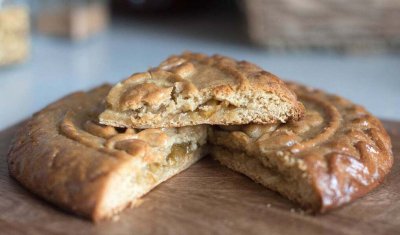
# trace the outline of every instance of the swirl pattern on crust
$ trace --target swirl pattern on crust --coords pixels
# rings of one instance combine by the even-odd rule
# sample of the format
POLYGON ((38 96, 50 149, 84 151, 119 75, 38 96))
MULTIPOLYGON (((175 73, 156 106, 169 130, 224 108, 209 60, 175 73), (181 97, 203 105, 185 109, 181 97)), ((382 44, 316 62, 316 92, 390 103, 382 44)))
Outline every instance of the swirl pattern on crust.
POLYGON ((233 126, 229 127, 222 126, 211 134, 211 143, 217 146, 214 155, 220 156, 229 152, 233 155, 240 153, 246 154, 250 158, 256 158, 265 170, 269 170, 283 177, 278 183, 269 183, 264 181, 255 173, 236 165, 233 158, 216 157, 223 163, 243 173, 305 206, 321 212, 334 208, 349 202, 367 193, 378 185, 389 171, 393 163, 390 139, 379 120, 366 111, 363 107, 356 105, 341 97, 327 94, 319 90, 309 88, 292 83, 288 85, 293 89, 306 107, 306 113, 303 119, 285 124, 233 126), (305 187, 312 189, 304 194, 305 187), (291 184, 296 185, 291 188, 284 186, 291 184))
MULTIPOLYGON (((8 163, 11 175, 33 192, 50 201, 73 212, 98 220, 112 215, 129 205, 133 198, 139 197, 159 183, 189 166, 202 156, 206 139, 207 128, 203 126, 141 130, 129 128, 117 128, 98 124, 97 117, 103 108, 102 100, 109 90, 111 86, 103 86, 88 92, 78 92, 50 105, 32 117, 19 132, 8 155, 8 163), (139 190, 134 188, 139 184, 146 185, 139 190), (161 166, 166 166, 174 171, 168 171, 161 166), (127 192, 126 188, 135 190, 127 192)), ((291 121, 286 124, 227 126, 214 127, 209 136, 209 142, 224 150, 223 154, 230 153, 228 161, 244 166, 232 156, 236 154, 247 156, 241 159, 255 159, 260 168, 253 164, 251 169, 273 170, 267 182, 245 169, 237 169, 269 187, 314 210, 323 212, 349 202, 365 194, 378 185, 389 171, 393 163, 390 140, 381 123, 363 108, 337 96, 329 95, 321 91, 293 84, 289 84, 305 105, 307 109, 305 117, 298 121, 291 121), (299 196, 292 190, 299 190, 304 197, 299 196)))
MULTIPOLYGON (((61 133, 67 137, 85 145, 113 155, 117 157, 123 155, 129 155, 132 157, 137 157, 148 163, 153 163, 166 164, 167 162, 166 153, 170 152, 173 144, 181 144, 169 140, 169 135, 178 134, 176 129, 172 128, 163 130, 159 129, 150 129, 140 130, 129 128, 117 128, 100 124, 95 120, 86 120, 82 123, 77 124, 72 117, 77 115, 68 112, 60 125, 61 133)), ((188 153, 193 150, 189 145, 186 150, 188 153)))
POLYGON ((142 130, 126 128, 116 128, 98 124, 97 119, 98 115, 104 107, 103 101, 110 88, 108 84, 87 92, 78 92, 68 96, 50 105, 36 114, 20 129, 8 155, 8 162, 10 174, 31 191, 45 199, 68 210, 94 220, 98 220, 112 216, 126 207, 134 203, 136 199, 151 190, 155 186, 188 167, 205 154, 202 147, 206 142, 207 128, 203 126, 176 128, 142 130))

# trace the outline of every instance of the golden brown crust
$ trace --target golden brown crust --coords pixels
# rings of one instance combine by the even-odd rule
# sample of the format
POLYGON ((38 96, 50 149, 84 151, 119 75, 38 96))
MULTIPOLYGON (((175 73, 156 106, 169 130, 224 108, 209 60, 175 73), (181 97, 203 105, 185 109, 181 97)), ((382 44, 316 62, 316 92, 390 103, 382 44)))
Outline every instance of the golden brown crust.
MULTIPOLYGON (((311 204, 302 198, 283 190, 279 185, 271 185, 274 189, 294 200, 317 211, 323 212, 340 206, 362 196, 380 184, 390 169, 393 163, 390 138, 378 119, 374 117, 363 108, 337 96, 327 94, 321 91, 291 83, 289 87, 296 92, 300 100, 305 104, 306 113, 303 119, 285 124, 233 126, 215 130, 211 136, 211 142, 219 147, 219 156, 222 152, 221 147, 235 153, 242 153, 259 160, 259 164, 290 180, 300 182, 303 178, 312 189, 316 199, 311 204)), ((235 168, 231 160, 223 160, 235 168)), ((254 179, 256 175, 246 172, 254 179)), ((246 174, 245 170, 241 171, 246 174)))
POLYGON ((87 92, 78 92, 68 96, 50 105, 32 117, 18 133, 8 155, 9 173, 30 190, 36 194, 72 212, 97 220, 108 217, 121 210, 162 181, 184 169, 201 157, 200 147, 193 144, 204 144, 206 136, 206 127, 199 126, 176 129, 149 129, 145 130, 121 129, 97 124, 97 116, 103 108, 102 101, 111 87, 106 85, 87 92), (175 144, 192 144, 187 146, 188 151, 182 154, 185 158, 177 165, 171 166, 172 170, 166 169, 161 178, 155 178, 158 173, 147 168, 157 166, 169 165, 169 154, 173 151, 175 144), (119 191, 124 186, 133 188, 137 186, 135 178, 144 182, 144 188, 133 191, 119 191), (123 194, 129 194, 121 198, 123 194))
POLYGON ((137 127, 142 128, 175 127, 180 126, 202 124, 218 124, 223 125, 234 124, 286 122, 291 119, 298 120, 305 110, 301 103, 297 101, 296 95, 277 77, 255 65, 246 61, 238 61, 219 55, 209 56, 187 52, 180 55, 170 57, 155 68, 151 68, 148 72, 135 74, 113 87, 107 97, 108 108, 100 117, 100 122, 107 125, 137 127), (218 106, 224 113, 207 111, 211 108, 208 102, 211 101, 225 102, 229 107, 218 106))

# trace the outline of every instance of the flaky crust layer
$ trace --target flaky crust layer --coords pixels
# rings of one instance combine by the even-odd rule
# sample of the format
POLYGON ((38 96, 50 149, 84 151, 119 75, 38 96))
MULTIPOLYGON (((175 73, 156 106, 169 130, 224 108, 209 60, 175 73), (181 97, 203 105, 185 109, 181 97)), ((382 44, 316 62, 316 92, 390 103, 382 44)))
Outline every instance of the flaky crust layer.
POLYGON ((161 182, 188 167, 204 155, 202 146, 206 141, 206 127, 201 126, 182 128, 137 130, 133 129, 121 129, 97 124, 97 116, 104 107, 103 101, 110 88, 108 84, 88 92, 78 92, 68 96, 50 105, 43 110, 35 114, 19 131, 8 155, 8 163, 10 174, 31 191, 45 199, 73 212, 95 220, 99 220, 113 215, 117 212, 130 205, 138 198, 161 182), (164 165, 172 167, 161 168, 164 165), (134 189, 140 184, 140 188, 134 189), (176 160, 178 164, 174 165, 176 160))
POLYGON ((107 97, 107 109, 100 115, 100 122, 107 125, 144 128, 173 127, 202 124, 220 124, 218 125, 257 123, 268 123, 285 122, 292 119, 297 120, 303 115, 304 109, 303 105, 297 101, 296 95, 279 79, 274 75, 247 61, 238 61, 219 55, 210 56, 187 52, 180 55, 170 57, 155 68, 151 68, 148 72, 135 74, 114 86, 107 97))
POLYGON ((338 96, 328 94, 322 91, 298 85, 293 83, 289 85, 306 107, 306 113, 304 118, 298 121, 292 121, 286 124, 256 125, 235 126, 215 128, 209 141, 216 146, 214 154, 228 166, 248 175, 259 182, 274 189, 293 200, 316 211, 323 212, 340 206, 364 195, 380 184, 389 171, 393 163, 393 158, 390 139, 380 121, 369 113, 362 107, 338 96), (271 183, 261 179, 257 174, 236 164, 233 155, 240 159, 244 162, 243 154, 250 158, 257 159, 258 164, 282 179, 290 183, 299 182, 307 184, 291 192, 281 182, 271 183), (303 197, 297 191, 305 187, 311 188, 313 200, 307 200, 311 197, 303 197))

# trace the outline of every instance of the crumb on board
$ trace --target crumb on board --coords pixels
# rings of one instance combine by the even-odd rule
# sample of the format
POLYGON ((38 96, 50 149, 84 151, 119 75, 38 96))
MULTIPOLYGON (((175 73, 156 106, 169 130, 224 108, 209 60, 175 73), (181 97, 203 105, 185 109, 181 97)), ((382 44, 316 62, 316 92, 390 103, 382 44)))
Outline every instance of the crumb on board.
POLYGON ((115 215, 112 217, 112 221, 115 222, 120 220, 120 216, 119 215, 115 215))

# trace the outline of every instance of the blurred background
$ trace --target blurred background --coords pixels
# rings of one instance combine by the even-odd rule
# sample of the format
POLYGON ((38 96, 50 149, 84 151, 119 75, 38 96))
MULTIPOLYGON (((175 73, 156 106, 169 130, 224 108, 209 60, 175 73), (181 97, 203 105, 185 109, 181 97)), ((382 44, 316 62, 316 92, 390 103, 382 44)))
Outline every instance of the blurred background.
POLYGON ((25 0, 0 0, 0 131, 20 121, 57 99, 73 91, 87 89, 103 83, 115 83, 135 72, 143 71, 152 66, 156 66, 170 54, 178 54, 186 50, 211 54, 219 53, 241 60, 249 60, 284 79, 295 81, 341 95, 364 106, 377 116, 384 119, 400 120, 400 0, 394 0, 231 0, 204 0, 200 1, 178 0, 25 0))

